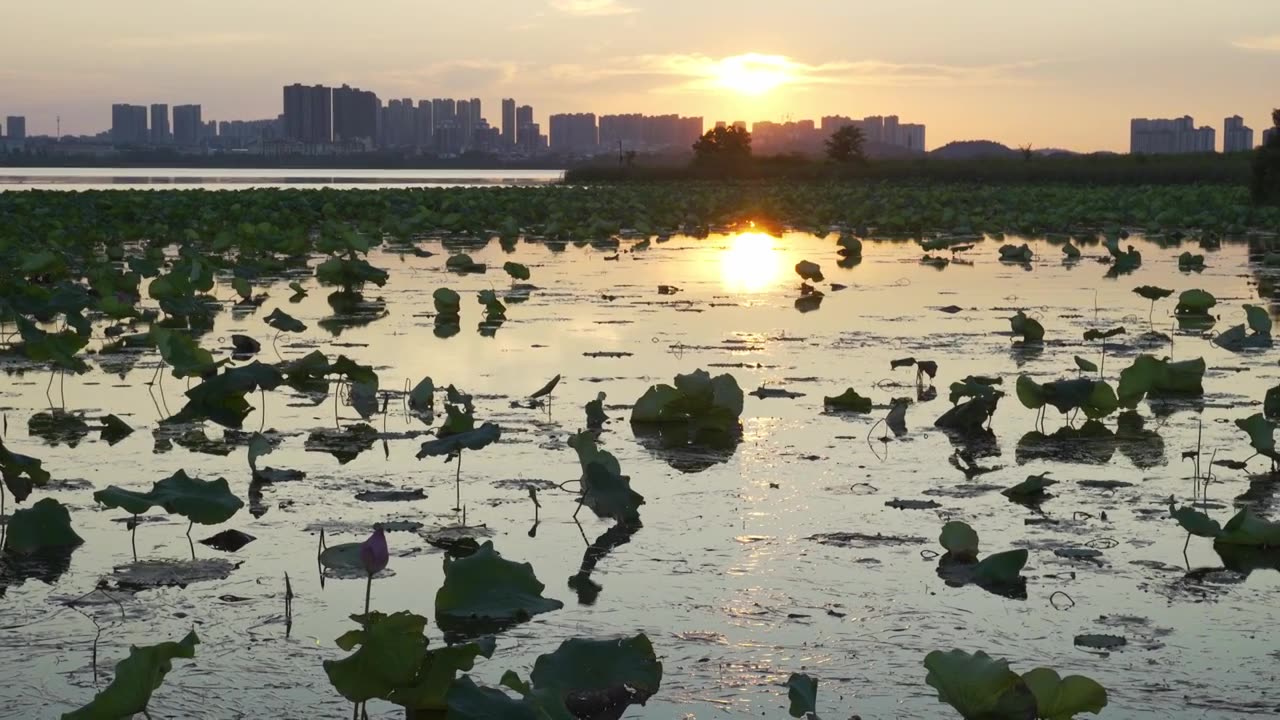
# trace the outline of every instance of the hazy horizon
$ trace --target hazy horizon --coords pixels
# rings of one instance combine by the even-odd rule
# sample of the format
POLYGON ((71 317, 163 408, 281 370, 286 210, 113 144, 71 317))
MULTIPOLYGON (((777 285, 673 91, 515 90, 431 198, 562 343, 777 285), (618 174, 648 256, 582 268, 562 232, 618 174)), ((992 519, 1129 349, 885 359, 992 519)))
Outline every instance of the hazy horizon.
POLYGON ((1220 130, 1223 117, 1239 113, 1259 135, 1279 101, 1270 75, 1280 63, 1280 4, 1272 0, 1239 0, 1227 6, 1174 7, 1152 0, 1054 5, 975 0, 963 4, 929 0, 843 5, 816 0, 773 3, 745 0, 732 7, 665 0, 530 0, 518 3, 483 0, 454 4, 385 0, 376 6, 282 0, 268 4, 238 0, 190 6, 146 0, 68 0, 57 5, 27 4, 10 8, 0 32, 0 115, 26 115, 29 134, 53 134, 56 114, 66 134, 88 134, 109 128, 111 103, 201 103, 206 120, 259 119, 279 115, 283 84, 348 84, 377 92, 380 98, 480 97, 491 124, 500 123, 499 98, 533 105, 539 122, 555 111, 702 115, 706 123, 896 114, 905 122, 926 123, 930 149, 955 140, 982 139, 1076 150, 1127 150, 1129 118, 1190 116, 1220 130))

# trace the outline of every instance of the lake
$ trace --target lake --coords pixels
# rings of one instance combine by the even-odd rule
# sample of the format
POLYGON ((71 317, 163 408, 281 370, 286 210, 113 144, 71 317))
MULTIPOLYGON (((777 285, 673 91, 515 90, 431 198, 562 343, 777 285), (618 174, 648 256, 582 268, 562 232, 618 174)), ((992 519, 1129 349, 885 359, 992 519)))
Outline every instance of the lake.
MULTIPOLYGON (((818 710, 824 718, 955 718, 926 683, 925 654, 955 648, 1007 658, 1018 673, 1040 666, 1096 679, 1108 689, 1106 717, 1133 719, 1274 717, 1280 707, 1280 575, 1275 554, 1240 556, 1185 533, 1169 515, 1171 503, 1199 508, 1223 523, 1241 508, 1275 519, 1277 479, 1234 422, 1255 413, 1280 372, 1270 347, 1226 348, 1212 342, 1273 288, 1280 270, 1264 263, 1256 239, 1205 243, 1133 236, 1141 267, 1123 274, 1102 244, 1081 242, 1079 259, 1064 256, 1064 238, 977 235, 929 265, 917 241, 867 233, 858 260, 841 257, 834 237, 744 226, 687 234, 564 241, 448 235, 390 241, 367 255, 389 278, 354 304, 328 295, 306 264, 252 279, 252 303, 237 302, 230 274, 217 274, 214 325, 196 339, 221 360, 238 334, 258 340, 260 362, 297 361, 316 350, 373 367, 380 391, 372 406, 351 384, 252 392, 238 432, 212 422, 170 423, 200 379, 174 379, 153 348, 104 353, 103 322, 95 323, 86 374, 54 377, 44 365, 6 354, 0 395, 8 450, 40 458, 55 480, 35 494, 64 503, 84 541, 64 568, 7 570, 0 588, 7 642, 1 644, 3 717, 55 717, 88 701, 130 646, 200 634, 194 660, 178 660, 149 705, 152 717, 349 717, 352 706, 333 689, 321 664, 349 655, 334 644, 365 606, 366 579, 335 576, 317 565, 318 543, 361 542, 375 523, 388 523, 389 567, 371 583, 371 608, 423 614, 433 649, 443 643, 432 605, 444 578, 444 545, 468 536, 530 566, 560 608, 498 633, 496 653, 469 674, 492 687, 508 668, 527 678, 535 659, 569 638, 647 634, 663 666, 661 690, 626 718, 785 717, 790 673, 818 676, 818 710), (1088 423, 1083 414, 1024 408, 1020 380, 1118 378, 1142 354, 1206 362, 1202 397, 1147 397, 1135 413, 1088 423), (707 444, 628 420, 649 387, 698 369, 731 374, 745 393, 739 436, 707 444), (95 503, 93 493, 110 485, 141 491, 177 471, 226 481, 246 506, 218 528, 195 525, 158 509, 143 516, 131 541, 127 512, 95 503), (600 398, 608 418, 598 439, 644 499, 639 526, 625 529, 580 507, 574 484, 583 472, 569 438, 586 427, 585 404, 600 398), (964 521, 980 535, 982 556, 1025 549, 1024 586, 992 590, 958 577, 940 555, 939 533, 947 521, 964 521), (501 440, 455 460, 415 456, 443 418, 449 384, 472 396, 476 421, 500 425, 501 440), (934 426, 952 406, 950 385, 971 376, 1001 378, 1004 395, 987 429, 957 435, 934 426), (1172 311, 1180 293, 1193 288, 1216 296, 1213 329, 1180 323, 1172 311), (276 447, 256 464, 304 474, 256 481, 246 454, 256 432, 276 447), (442 330, 433 294, 445 286, 461 295, 460 323, 442 330), (435 380, 434 417, 410 411, 406 392, 428 376, 435 380), (158 587, 137 583, 137 565, 157 562, 186 579, 158 587), (1010 318, 1020 309, 1046 329, 1043 344, 1012 336, 1010 318), (228 553, 198 542, 232 527, 256 539, 228 553), (851 389, 871 400, 869 412, 839 412, 824 400, 851 389), (1011 499, 1001 492, 1042 474, 1057 482, 1046 492, 1011 499), (307 324, 301 333, 276 333, 264 320, 277 309, 307 324), (803 260, 821 267, 816 294, 803 295, 795 268, 803 260), (505 322, 485 323, 483 290, 505 303, 505 322), (1133 292, 1139 284, 1170 288, 1175 295, 1152 304, 1133 292), (485 272, 452 273, 445 260, 463 252, 485 272), (1027 243, 1026 262, 1001 262, 998 248, 1027 243), (528 267, 530 280, 515 282, 501 268, 509 261, 528 267), (109 413, 133 429, 123 436, 101 428, 109 413), (906 404, 905 423, 885 423, 897 397, 906 404), (1206 255, 1198 271, 1179 266, 1186 251, 1206 255), (293 593, 291 628, 284 621, 286 573, 293 593), (1201 493, 1189 452, 1212 479, 1201 493), (556 375, 562 378, 548 398, 528 399, 556 375), (1116 327, 1126 330, 1100 343, 1083 335, 1116 327), (217 572, 190 578, 192 556, 217 572)), ((375 699, 369 717, 403 717, 400 709, 375 699)))
POLYGON ((410 170, 161 168, 19 168, 2 167, 0 171, 0 192, 22 190, 62 190, 67 191, 143 189, 204 189, 208 190, 257 188, 328 187, 340 189, 362 188, 456 187, 500 185, 544 184, 559 181, 564 171, 549 170, 499 169, 495 170, 435 169, 410 170))

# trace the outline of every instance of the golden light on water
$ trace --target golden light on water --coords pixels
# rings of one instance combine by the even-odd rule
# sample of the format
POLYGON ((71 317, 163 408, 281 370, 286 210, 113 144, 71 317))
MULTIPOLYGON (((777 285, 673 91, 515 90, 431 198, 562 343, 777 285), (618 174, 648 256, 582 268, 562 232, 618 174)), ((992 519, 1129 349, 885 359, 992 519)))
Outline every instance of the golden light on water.
POLYGON ((727 248, 720 252, 721 283, 728 292, 757 293, 768 289, 777 282, 783 271, 784 257, 782 252, 777 248, 775 238, 763 233, 750 232, 734 236, 727 248))

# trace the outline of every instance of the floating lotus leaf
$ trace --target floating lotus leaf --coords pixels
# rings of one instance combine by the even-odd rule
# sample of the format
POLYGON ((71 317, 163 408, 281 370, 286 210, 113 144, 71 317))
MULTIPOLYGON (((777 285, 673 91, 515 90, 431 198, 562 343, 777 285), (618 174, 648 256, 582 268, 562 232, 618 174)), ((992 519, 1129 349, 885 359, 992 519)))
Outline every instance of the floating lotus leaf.
POLYGON ((264 322, 274 329, 282 332, 299 333, 303 332, 308 328, 305 324, 287 313, 277 308, 264 318, 264 322))
POLYGON ((200 642, 193 630, 181 642, 166 642, 149 646, 132 646, 128 657, 118 663, 111 683, 86 706, 62 716, 62 720, 125 720, 139 714, 144 714, 154 691, 159 688, 168 672, 172 669, 172 661, 177 658, 188 659, 195 658, 195 646, 200 642))
POLYGON ((872 401, 868 398, 861 396, 852 388, 848 388, 845 392, 837 396, 824 397, 824 406, 841 411, 864 413, 870 412, 872 408, 872 401))
POLYGON ((74 547, 83 543, 83 539, 72 529, 69 510, 53 498, 44 498, 32 505, 32 507, 15 511, 8 520, 5 537, 4 551, 22 554, 36 553, 43 550, 74 547))
POLYGON ((561 601, 542 597, 545 585, 537 580, 530 564, 505 560, 494 548, 492 542, 487 541, 471 556, 453 560, 445 558, 444 581, 435 598, 436 622, 443 624, 495 623, 504 624, 526 621, 535 615, 563 608, 561 601))
POLYGON ((1223 527, 1215 542, 1220 544, 1271 548, 1280 548, 1280 522, 1274 522, 1258 517, 1248 508, 1244 508, 1229 520, 1223 527))
POLYGON ((824 277, 818 264, 808 261, 801 260, 794 268, 796 273, 804 280, 814 282, 822 282, 824 277))

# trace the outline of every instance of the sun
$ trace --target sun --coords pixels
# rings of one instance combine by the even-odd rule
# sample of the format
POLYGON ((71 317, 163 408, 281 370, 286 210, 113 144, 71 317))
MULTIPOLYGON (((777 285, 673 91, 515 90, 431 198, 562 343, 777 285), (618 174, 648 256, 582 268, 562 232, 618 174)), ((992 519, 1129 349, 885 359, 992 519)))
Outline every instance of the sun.
POLYGON ((730 292, 754 294, 771 289, 781 275, 783 256, 777 247, 773 238, 766 234, 757 232, 747 232, 733 237, 729 246, 720 252, 720 267, 722 286, 730 292))
POLYGON ((723 58, 712 66, 713 81, 720 87, 747 95, 756 96, 762 95, 789 83, 794 80, 793 63, 783 56, 750 53, 741 55, 723 58))

